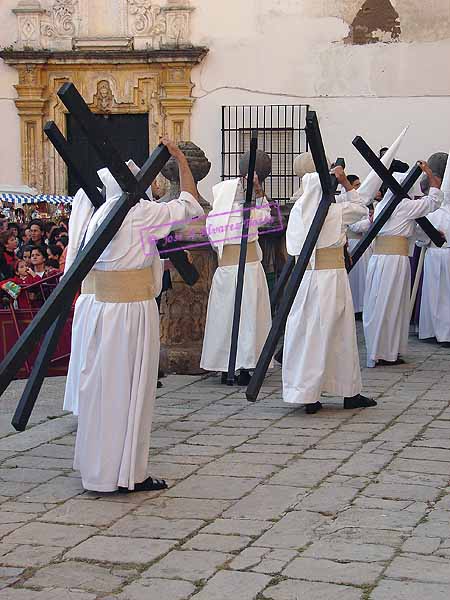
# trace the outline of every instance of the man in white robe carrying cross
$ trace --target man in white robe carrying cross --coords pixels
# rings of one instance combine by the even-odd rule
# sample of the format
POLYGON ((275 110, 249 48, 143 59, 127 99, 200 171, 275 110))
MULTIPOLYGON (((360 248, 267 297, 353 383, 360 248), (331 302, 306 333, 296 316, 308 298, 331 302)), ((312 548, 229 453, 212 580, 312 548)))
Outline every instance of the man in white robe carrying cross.
MULTIPOLYGON (((359 195, 347 178, 341 166, 332 171, 346 192, 339 202, 331 205, 308 268, 299 289, 287 321, 284 341, 283 374, 283 399, 285 403, 305 405, 307 414, 314 414, 323 407, 319 398, 323 392, 344 397, 344 409, 374 407, 377 402, 361 395, 362 386, 352 297, 344 259, 347 226, 368 216, 368 210, 359 195)), ((323 194, 318 173, 310 173, 302 178, 303 192, 291 211, 287 231, 287 250, 290 255, 298 258, 323 194)))
MULTIPOLYGON (((147 473, 151 428, 156 391, 159 356, 159 316, 155 299, 160 291, 162 279, 161 263, 155 241, 168 235, 174 224, 203 215, 203 210, 197 200, 197 189, 185 156, 173 142, 162 140, 179 165, 181 194, 178 199, 162 204, 142 199, 129 211, 120 229, 98 260, 83 284, 82 293, 76 304, 73 327, 74 336, 65 397, 65 407, 78 410, 79 416, 74 467, 80 470, 84 489, 98 492, 115 492, 150 491, 167 488, 166 481, 150 478, 147 473), (143 236, 147 237, 144 248, 143 236)), ((77 249, 90 240, 122 195, 122 189, 107 169, 101 169, 99 175, 106 188, 106 202, 92 215, 84 196, 79 208, 74 204, 70 226, 70 257, 74 257, 77 249)))

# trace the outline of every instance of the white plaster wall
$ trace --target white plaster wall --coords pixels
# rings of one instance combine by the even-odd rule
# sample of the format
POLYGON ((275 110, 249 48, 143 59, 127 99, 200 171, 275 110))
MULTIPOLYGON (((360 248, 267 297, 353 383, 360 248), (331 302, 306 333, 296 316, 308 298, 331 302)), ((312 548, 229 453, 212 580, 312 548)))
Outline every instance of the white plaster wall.
POLYGON ((221 140, 220 135, 221 105, 246 104, 308 104, 318 112, 327 149, 331 157, 346 156, 349 171, 364 175, 367 171, 367 166, 350 144, 354 136, 362 134, 375 149, 392 142, 406 124, 411 127, 398 158, 411 162, 437 151, 447 151, 450 147, 450 70, 447 63, 450 52, 450 0, 434 0, 428 4, 424 18, 424 4, 417 0, 397 0, 393 2, 400 16, 404 42, 361 46, 346 45, 343 41, 349 32, 349 25, 362 5, 363 0, 216 0, 190 0, 195 9, 192 24, 192 42, 210 47, 209 55, 193 74, 195 102, 191 138, 205 150, 213 165, 210 175, 201 187, 204 194, 220 177, 221 140))
MULTIPOLYGON (((9 184, 18 185, 22 184, 20 150, 20 125, 14 101, 16 92, 13 86, 18 83, 17 71, 7 66, 0 58, 0 184, 9 184)), ((17 38, 16 17, 10 10, 17 4, 15 0, 0 0, 0 47, 6 47, 12 44, 17 38)))

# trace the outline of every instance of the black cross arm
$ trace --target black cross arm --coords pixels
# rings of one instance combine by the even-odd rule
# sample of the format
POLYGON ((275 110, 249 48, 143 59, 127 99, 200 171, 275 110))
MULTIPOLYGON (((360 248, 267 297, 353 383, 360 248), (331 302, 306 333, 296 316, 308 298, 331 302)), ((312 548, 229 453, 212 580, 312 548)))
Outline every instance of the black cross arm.
POLYGON ((234 383, 238 346, 239 332, 241 317, 245 272, 248 242, 248 235, 250 223, 253 196, 254 178, 256 167, 256 160, 258 144, 257 133, 253 132, 251 138, 249 164, 247 174, 247 182, 246 197, 243 209, 243 222, 237 278, 232 329, 227 378, 227 385, 232 386, 234 383))
MULTIPOLYGON (((93 184, 84 176, 82 171, 79 167, 79 162, 75 152, 71 144, 67 141, 62 133, 57 126, 55 122, 49 120, 44 127, 44 132, 68 167, 72 170, 80 186, 89 198, 94 207, 98 208, 103 204, 104 200, 98 188, 93 184)), ((95 172, 95 177, 101 188, 101 182, 95 172)))
POLYGON ((137 203, 144 192, 151 184, 168 160, 170 156, 166 146, 159 145, 146 162, 138 177, 139 181, 134 195, 124 193, 76 259, 56 288, 41 308, 39 312, 4 359, 0 366, 0 395, 3 393, 28 355, 73 298, 80 285, 121 226, 130 209, 137 203))
POLYGON ((399 204, 408 194, 410 190, 422 174, 420 167, 416 165, 410 171, 402 183, 402 190, 400 194, 395 195, 383 209, 372 224, 368 231, 358 243, 351 254, 351 263, 349 272, 353 269, 392 215, 399 204))
MULTIPOLYGON (((353 144, 358 150, 378 176, 382 179, 384 184, 396 195, 406 197, 402 186, 393 176, 371 149, 362 137, 358 136, 353 140, 353 144)), ((431 223, 426 217, 423 217, 415 220, 429 237, 434 244, 438 247, 442 247, 445 241, 440 233, 431 223)))
POLYGON ((280 338, 283 332, 290 312, 318 239, 334 197, 333 183, 329 173, 328 165, 316 113, 309 110, 306 121, 306 130, 308 142, 319 177, 326 187, 328 194, 324 193, 315 215, 299 256, 288 283, 280 306, 274 318, 270 332, 262 350, 252 377, 246 392, 247 401, 256 402, 266 374, 280 338))
MULTIPOLYGON (((104 125, 99 117, 93 114, 73 83, 68 82, 61 87, 58 92, 58 96, 71 114, 76 120, 87 136, 90 142, 97 152, 102 161, 109 169, 123 191, 131 193, 135 192, 135 178, 131 171, 127 166, 107 134, 104 125)), ((145 194, 151 183, 146 188, 142 189, 141 196, 145 194)))

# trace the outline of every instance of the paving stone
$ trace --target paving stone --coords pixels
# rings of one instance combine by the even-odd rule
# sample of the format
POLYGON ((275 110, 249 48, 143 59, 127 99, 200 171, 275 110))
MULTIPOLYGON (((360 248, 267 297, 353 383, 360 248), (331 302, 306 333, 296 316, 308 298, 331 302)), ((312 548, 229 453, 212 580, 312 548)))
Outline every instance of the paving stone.
POLYGON ((303 487, 312 487, 316 485, 329 474, 336 470, 340 463, 337 461, 324 460, 326 461, 314 460, 298 460, 291 464, 269 480, 270 484, 283 485, 300 485, 303 487))
POLYGON ((185 498, 169 498, 165 496, 150 500, 145 502, 134 511, 134 514, 138 516, 157 516, 167 518, 197 518, 207 520, 213 519, 224 512, 230 506, 231 502, 224 500, 201 499, 185 498))
POLYGON ((73 431, 76 427, 76 418, 65 416, 35 426, 18 435, 12 435, 0 440, 0 451, 5 451, 12 450, 18 453, 27 450, 37 447, 51 440, 62 436, 73 431))
POLYGON ((67 561, 59 564, 53 565, 41 569, 24 583, 26 587, 39 588, 47 587, 50 581, 55 587, 66 588, 79 588, 87 591, 104 592, 110 592, 122 585, 123 579, 111 574, 108 569, 95 565, 71 561, 67 561))
POLYGON ((316 531, 323 541, 341 540, 358 545, 363 543, 384 545, 396 548, 400 547, 404 541, 407 534, 401 531, 395 531, 372 528, 355 527, 353 526, 339 528, 331 533, 326 532, 334 525, 325 524, 324 528, 320 528, 316 531))
POLYGON ((200 533, 189 540, 183 547, 183 549, 194 550, 202 550, 207 551, 211 550, 221 552, 233 552, 238 551, 249 545, 251 541, 250 537, 234 535, 226 535, 206 534, 200 533))
POLYGON ((314 539, 314 534, 315 530, 327 522, 327 518, 320 514, 307 511, 293 511, 286 515, 267 532, 255 542, 254 546, 259 546, 273 548, 296 549, 300 548, 304 546, 314 539))
POLYGON ((166 579, 141 579, 124 588, 126 589, 116 597, 121 600, 149 600, 155 598, 159 598, 162 600, 187 600, 195 590, 195 586, 185 581, 170 581, 166 579))
POLYGON ((17 467, 24 468, 35 468, 55 470, 59 471, 72 470, 73 466, 73 458, 64 459, 39 457, 38 457, 27 454, 17 456, 6 461, 2 465, 2 467, 13 468, 17 467))
POLYGON ((420 538, 422 537, 443 538, 450 538, 450 521, 442 522, 430 520, 426 520, 426 521, 420 524, 414 531, 414 535, 420 538))
POLYGON ((379 455, 375 454, 366 454, 362 452, 357 452, 351 459, 337 470, 337 473, 346 475, 365 476, 369 474, 379 472, 386 464, 390 462, 391 458, 390 456, 379 455))
POLYGON ((202 529, 201 533, 229 535, 236 535, 257 536, 273 526, 273 523, 269 521, 254 520, 248 519, 217 519, 212 523, 202 529))
POLYGON ((182 539, 190 535, 204 525, 204 521, 191 519, 168 519, 160 517, 145 517, 131 515, 123 517, 105 532, 108 535, 138 538, 171 539, 182 539))
POLYGON ((415 537, 407 539, 402 548, 402 552, 407 553, 423 554, 427 555, 432 554, 437 551, 439 547, 441 542, 440 538, 433 538, 415 537))
POLYGON ((263 593, 263 598, 269 600, 331 600, 361 600, 362 596, 362 590, 342 585, 334 585, 326 583, 309 582, 296 580, 287 580, 267 588, 263 593))
POLYGON ((169 551, 176 543, 176 541, 159 540, 149 539, 100 536, 94 536, 76 547, 65 555, 66 558, 73 559, 92 560, 102 562, 130 564, 147 564, 169 551))
POLYGON ((366 509, 352 508, 340 514, 333 524, 333 528, 338 529, 344 527, 359 527, 380 529, 403 530, 408 530, 416 525, 420 521, 420 516, 415 513, 408 512, 382 511, 374 509, 366 509))
POLYGON ((283 575, 292 578, 314 581, 359 585, 366 585, 373 584, 384 569, 384 566, 376 563, 340 563, 322 559, 302 558, 297 558, 283 571, 283 575))
POLYGON ((224 598, 235 598, 241 600, 254 600, 260 591, 266 587, 270 580, 270 577, 262 574, 248 573, 233 571, 221 571, 213 577, 199 593, 193 596, 193 600, 224 600, 224 598))
POLYGON ((130 508, 129 504, 115 503, 105 502, 101 500, 88 500, 72 499, 57 508, 46 513, 40 518, 47 522, 100 526, 107 526, 129 512, 130 508))
POLYGON ((389 561, 393 556, 395 551, 392 547, 373 544, 368 544, 362 543, 358 545, 346 542, 338 541, 319 541, 314 543, 310 546, 302 553, 302 557, 317 558, 322 558, 335 561, 360 562, 376 562, 389 561))
POLYGON ((97 595, 76 590, 67 590, 55 588, 38 591, 8 588, 0 591, 0 599, 3 600, 78 600, 96 600, 97 595))
POLYGON ((57 477, 49 482, 36 487, 31 491, 25 494, 26 500, 31 502, 58 503, 80 494, 84 493, 80 480, 69 477, 57 477))
POLYGON ((450 574, 449 563, 447 559, 435 557, 422 557, 409 555, 396 557, 386 571, 386 576, 391 578, 417 581, 439 583, 445 583, 450 584, 450 574))
POLYGON ((223 499, 228 500, 239 499, 247 493, 257 485, 258 480, 254 479, 233 477, 229 478, 210 476, 201 476, 193 475, 169 490, 166 495, 170 497, 209 499, 223 499))
POLYGON ((32 503, 12 501, 8 499, 9 500, 1 505, 1 511, 9 511, 17 513, 31 513, 36 514, 44 512, 50 509, 52 505, 45 504, 41 503, 32 503))
POLYGON ((440 449, 408 447, 401 453, 400 458, 405 459, 422 460, 439 461, 450 462, 450 450, 440 449))
POLYGON ((436 499, 440 493, 440 489, 425 486, 403 485, 395 485, 371 484, 363 492, 365 496, 372 496, 381 498, 405 500, 415 500, 428 502, 436 499))
POLYGON ((296 508, 325 513, 333 514, 348 506, 357 494, 358 490, 340 485, 322 484, 321 487, 309 494, 300 501, 296 508))
POLYGON ((62 474, 60 471, 42 469, 22 468, 2 468, 0 471, 0 480, 6 482, 39 483, 44 483, 62 474))
POLYGON ((295 505, 307 491, 297 487, 269 485, 260 485, 250 494, 235 504, 222 515, 226 518, 246 518, 266 520, 276 518, 280 516, 290 507, 295 505))
MULTIPOLYGON (((226 456, 218 460, 210 463, 199 470, 197 475, 215 475, 229 477, 233 476, 240 477, 253 477, 261 479, 265 478, 277 471, 279 468, 273 465, 254 464, 234 462, 226 456)), ((230 457, 234 457, 233 453, 230 457)))
POLYGON ((391 462, 390 467, 395 470, 431 474, 445 475, 450 476, 450 463, 441 461, 419 460, 414 460, 398 458, 391 462))
POLYGON ((437 584, 402 581, 393 581, 383 580, 370 595, 370 600, 384 600, 388 599, 397 600, 447 600, 450 596, 450 586, 445 584, 437 584))
POLYGON ((55 524, 51 524, 34 522, 24 525, 6 537, 3 541, 10 544, 41 545, 46 545, 67 548, 78 544, 89 537, 95 534, 97 530, 91 527, 83 527, 55 524))
POLYGON ((230 568, 238 570, 251 570, 255 572, 274 575, 279 574, 290 561, 296 556, 296 552, 291 550, 273 550, 266 548, 250 547, 243 550, 230 564, 230 568))
POLYGON ((55 546, 39 546, 21 545, 16 547, 13 546, 10 552, 3 556, 1 562, 7 566, 18 567, 22 567, 26 568, 43 566, 53 561, 57 556, 61 555, 64 550, 63 548, 55 546))
POLYGON ((235 451, 218 460, 225 461, 236 462, 239 464, 251 464, 270 465, 283 466, 292 459, 295 455, 291 453, 282 454, 258 452, 253 453, 249 452, 243 452, 235 451))
POLYGON ((188 550, 174 550, 155 564, 142 574, 142 577, 155 578, 180 579, 188 580, 194 582, 210 578, 223 565, 231 559, 233 555, 211 550, 206 551, 188 550))
POLYGON ((35 518, 37 514, 31 513, 16 513, 9 511, 0 511, 0 524, 17 523, 25 523, 35 518))

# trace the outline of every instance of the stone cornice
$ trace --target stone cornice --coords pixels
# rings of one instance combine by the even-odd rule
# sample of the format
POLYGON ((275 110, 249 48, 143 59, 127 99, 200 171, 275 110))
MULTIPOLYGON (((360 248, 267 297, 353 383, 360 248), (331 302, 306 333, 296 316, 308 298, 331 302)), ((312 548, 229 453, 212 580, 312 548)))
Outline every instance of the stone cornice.
POLYGON ((8 64, 38 64, 47 63, 51 64, 66 63, 111 63, 120 64, 147 63, 182 63, 199 64, 207 54, 209 50, 205 47, 186 47, 184 48, 165 48, 157 50, 87 50, 65 51, 35 50, 12 50, 8 49, 0 50, 0 57, 8 64))

